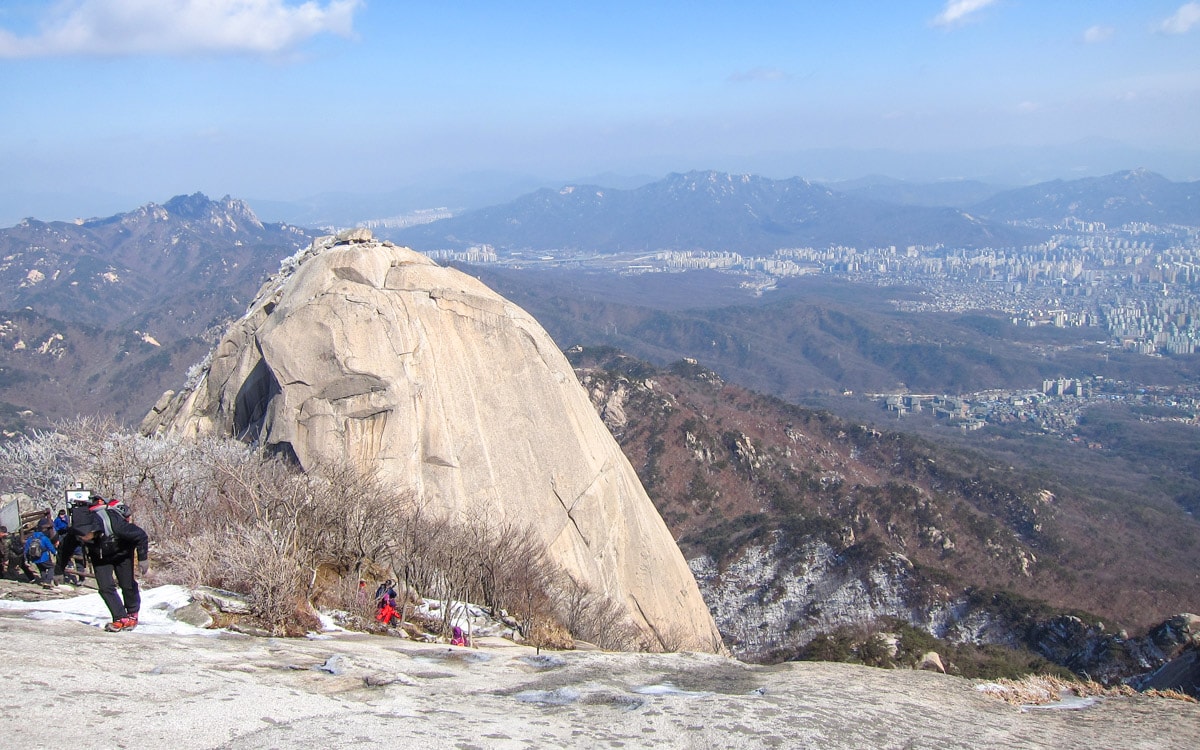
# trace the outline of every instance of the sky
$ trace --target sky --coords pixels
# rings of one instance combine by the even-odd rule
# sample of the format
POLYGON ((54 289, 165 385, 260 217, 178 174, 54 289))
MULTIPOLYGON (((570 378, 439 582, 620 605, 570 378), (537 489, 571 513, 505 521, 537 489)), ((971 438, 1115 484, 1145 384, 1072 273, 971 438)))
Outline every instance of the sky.
POLYGON ((1175 0, 988 0, 657 2, 411 2, 397 0, 3 0, 0 20, 0 227, 30 215, 45 219, 106 214, 190 192, 287 201, 328 192, 382 192, 415 185, 520 174, 560 184, 594 175, 662 176, 695 168, 830 181, 880 174, 917 181, 969 178, 1016 184, 1147 167, 1176 180, 1200 180, 1200 3, 1175 0))

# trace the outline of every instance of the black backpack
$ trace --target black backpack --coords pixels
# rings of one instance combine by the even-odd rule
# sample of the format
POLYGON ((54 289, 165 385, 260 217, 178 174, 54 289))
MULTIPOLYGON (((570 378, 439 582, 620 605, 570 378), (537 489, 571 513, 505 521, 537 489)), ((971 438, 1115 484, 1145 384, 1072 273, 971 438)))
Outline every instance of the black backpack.
POLYGON ((44 555, 44 550, 40 538, 34 536, 30 541, 25 550, 25 557, 28 562, 36 562, 44 555))
POLYGON ((114 520, 118 526, 124 523, 123 519, 114 518, 110 509, 102 505, 94 509, 81 505, 71 509, 71 527, 77 534, 82 530, 95 531, 96 535, 91 542, 86 543, 100 551, 101 555, 106 557, 116 554, 119 550, 118 540, 114 530, 114 520))

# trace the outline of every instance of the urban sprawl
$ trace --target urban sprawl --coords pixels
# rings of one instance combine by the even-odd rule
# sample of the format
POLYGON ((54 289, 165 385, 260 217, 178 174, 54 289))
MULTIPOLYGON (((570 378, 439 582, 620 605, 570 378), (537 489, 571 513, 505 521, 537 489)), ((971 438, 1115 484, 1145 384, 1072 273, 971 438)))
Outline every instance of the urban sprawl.
MULTIPOLYGON (((490 246, 430 253, 434 259, 522 267, 542 265, 602 267, 624 273, 660 273, 713 270, 744 275, 742 286, 756 296, 773 290, 781 278, 823 273, 878 286, 906 286, 919 290, 918 297, 893 303, 905 311, 945 312, 986 311, 1003 313, 1013 325, 1097 328, 1097 344, 1151 356, 1190 355, 1200 349, 1200 227, 1129 223, 1114 229, 1100 223, 1068 219, 1051 228, 1053 237, 1039 244, 1015 248, 953 248, 945 245, 859 248, 846 246, 781 248, 764 257, 729 251, 662 251, 629 257, 573 251, 499 254, 490 246)), ((898 415, 928 413, 968 431, 991 423, 1030 422, 1049 432, 1069 435, 1084 407, 1097 401, 1133 400, 1165 406, 1179 416, 1166 417, 1197 424, 1196 388, 1156 388, 1090 377, 1050 380, 1024 391, 989 392, 960 396, 905 394, 874 394, 884 407, 898 415)))

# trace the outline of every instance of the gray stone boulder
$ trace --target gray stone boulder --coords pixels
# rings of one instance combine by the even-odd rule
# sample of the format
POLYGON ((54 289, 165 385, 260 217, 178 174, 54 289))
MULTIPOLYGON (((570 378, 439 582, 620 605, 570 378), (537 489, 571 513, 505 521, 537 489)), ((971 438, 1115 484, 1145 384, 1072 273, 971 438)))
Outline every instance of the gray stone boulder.
POLYGON ((213 626, 215 621, 206 608, 199 601, 193 601, 188 604, 170 611, 171 618, 184 623, 200 628, 209 628, 213 626))
POLYGON ((197 382, 160 401, 142 423, 144 433, 223 434, 259 441, 293 456, 302 466, 349 457, 450 515, 513 521, 535 528, 555 561, 574 576, 623 605, 634 623, 659 647, 720 650, 720 636, 681 553, 623 453, 594 410, 561 350, 529 315, 470 276, 440 266, 414 251, 370 239, 368 232, 320 239, 294 262, 294 271, 279 274, 265 285, 244 316, 229 327, 197 382))

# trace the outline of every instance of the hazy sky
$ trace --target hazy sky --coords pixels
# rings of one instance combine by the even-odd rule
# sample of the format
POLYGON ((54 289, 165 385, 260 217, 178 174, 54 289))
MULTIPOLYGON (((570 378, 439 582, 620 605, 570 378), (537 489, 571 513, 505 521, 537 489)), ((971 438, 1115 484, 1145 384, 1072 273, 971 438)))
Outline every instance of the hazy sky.
POLYGON ((562 180, 607 172, 652 176, 697 168, 832 180, 878 172, 913 178, 986 176, 997 157, 1037 177, 1038 147, 1068 147, 1076 175, 1142 165, 1111 165, 1101 156, 1121 144, 1173 179, 1200 179, 1200 3, 1175 0, 956 0, 738 2, 418 2, 366 0, 2 0, 0 21, 0 220, 42 200, 87 202, 105 194, 126 208, 186 192, 291 200, 328 190, 379 191, 476 171, 514 172, 562 180))

